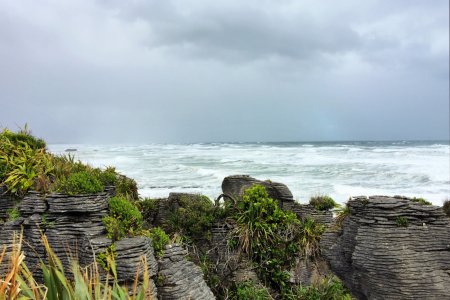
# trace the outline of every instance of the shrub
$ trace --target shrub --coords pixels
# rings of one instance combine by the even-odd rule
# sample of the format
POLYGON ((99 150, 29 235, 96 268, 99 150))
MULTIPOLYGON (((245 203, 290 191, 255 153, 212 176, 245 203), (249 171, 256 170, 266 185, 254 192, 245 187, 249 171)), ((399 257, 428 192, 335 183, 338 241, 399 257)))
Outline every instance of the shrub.
POLYGON ((162 256, 164 248, 169 242, 170 241, 169 237, 165 232, 164 230, 159 227, 156 227, 149 230, 148 237, 152 239, 152 241, 153 247, 157 256, 160 257, 162 256))
POLYGON ((338 205, 330 196, 324 195, 320 195, 312 197, 311 198, 309 203, 317 209, 317 210, 322 211, 329 210, 338 207, 338 205))
POLYGON ((239 283, 234 287, 234 291, 231 296, 231 299, 240 300, 250 300, 248 299, 257 300, 269 300, 273 299, 268 291, 266 287, 256 284, 252 281, 245 281, 239 283))
POLYGON ((132 179, 122 175, 118 175, 115 185, 116 189, 116 195, 125 197, 132 200, 136 200, 139 198, 137 185, 136 181, 132 179))
POLYGON ((300 246, 300 250, 302 254, 305 259, 318 257, 320 253, 320 247, 319 245, 321 236, 325 230, 325 226, 316 222, 311 218, 308 217, 300 221, 300 236, 299 240, 300 246))
POLYGON ((278 205, 278 201, 269 197, 264 187, 260 185, 255 185, 245 191, 242 200, 237 203, 237 210, 233 217, 236 222, 236 227, 233 232, 233 238, 237 241, 229 244, 237 244, 240 250, 248 255, 251 260, 258 266, 257 271, 262 278, 279 290, 285 289, 288 285, 289 275, 284 269, 292 266, 295 260, 295 256, 299 247, 299 237, 298 226, 301 224, 294 213, 280 209, 278 205))
MULTIPOLYGON (((31 188, 36 188, 37 186, 38 178, 42 182, 47 182, 52 174, 53 168, 51 164, 50 155, 45 152, 45 149, 35 149, 31 147, 26 143, 22 141, 15 144, 3 135, 0 138, 0 165, 2 178, 0 178, 2 184, 6 185, 10 193, 22 195, 31 188)), ((49 187, 43 184, 38 187, 43 188, 49 187)))
POLYGON ((443 203, 443 210, 445 214, 449 217, 450 217, 450 199, 446 199, 443 203))
POLYGON ((144 221, 151 223, 153 222, 154 218, 158 211, 159 199, 155 199, 145 198, 141 200, 136 202, 136 204, 140 211, 143 217, 144 221))
POLYGON ((417 203, 421 205, 432 205, 432 203, 428 201, 423 198, 419 198, 413 197, 415 198, 409 199, 413 202, 417 203))
POLYGON ((398 227, 407 227, 408 225, 408 220, 407 218, 403 216, 400 216, 396 218, 396 223, 398 227))
POLYGON ((21 128, 17 133, 15 133, 7 129, 4 129, 1 134, 4 137, 10 141, 16 146, 24 143, 28 145, 29 145, 29 147, 35 150, 40 149, 44 149, 46 148, 46 144, 44 140, 37 138, 32 135, 31 130, 30 132, 25 124, 25 126, 22 130, 21 128))
POLYGON ((184 241, 189 243, 198 240, 206 238, 206 239, 210 239, 210 231, 212 224, 214 221, 214 207, 212 202, 208 197, 201 195, 196 195, 195 197, 183 196, 178 200, 179 207, 173 212, 170 214, 168 219, 164 226, 168 233, 180 235, 184 241))
POLYGON ((133 236, 140 232, 142 228, 142 216, 136 206, 124 197, 117 196, 112 198, 108 201, 109 211, 109 216, 103 217, 103 222, 106 228, 108 237, 114 240, 118 240, 126 236, 133 236))
POLYGON ((107 167, 105 170, 95 169, 94 173, 100 182, 105 186, 114 186, 117 182, 117 177, 118 175, 114 167, 107 167))
POLYGON ((101 183, 93 173, 85 171, 81 171, 74 173, 70 174, 68 178, 64 181, 63 181, 61 185, 60 190, 70 195, 81 194, 90 194, 95 193, 102 192, 104 188, 103 184, 101 183))

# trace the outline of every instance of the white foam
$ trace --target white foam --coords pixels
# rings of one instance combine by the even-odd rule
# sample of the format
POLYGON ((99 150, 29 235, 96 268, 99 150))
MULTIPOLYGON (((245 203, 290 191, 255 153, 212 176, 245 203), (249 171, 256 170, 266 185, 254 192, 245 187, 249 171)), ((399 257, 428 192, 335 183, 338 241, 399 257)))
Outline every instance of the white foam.
POLYGON ((212 198, 217 197, 221 192, 221 181, 225 176, 237 174, 246 174, 262 179, 269 179, 287 184, 296 198, 305 203, 309 197, 319 192, 333 195, 339 203, 346 201, 349 196, 383 194, 423 197, 437 204, 441 204, 444 198, 450 197, 450 148, 447 144, 412 145, 407 142, 395 144, 383 145, 379 143, 335 144, 203 144, 180 145, 162 144, 137 145, 50 145, 49 149, 55 153, 63 153, 66 148, 76 148, 75 157, 97 167, 116 166, 117 170, 135 179, 138 183, 142 196, 163 197, 174 191, 203 193, 212 198))

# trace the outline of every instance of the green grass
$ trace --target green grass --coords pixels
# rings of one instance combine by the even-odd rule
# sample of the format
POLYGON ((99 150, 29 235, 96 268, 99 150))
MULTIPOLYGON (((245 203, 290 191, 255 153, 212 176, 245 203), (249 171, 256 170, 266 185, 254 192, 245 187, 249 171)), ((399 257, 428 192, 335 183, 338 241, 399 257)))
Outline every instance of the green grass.
POLYGON ((408 220, 407 218, 403 216, 400 216, 396 218, 396 223, 398 227, 407 227, 408 225, 408 220))
POLYGON ((318 210, 321 211, 325 211, 338 207, 338 205, 330 196, 324 195, 318 195, 310 198, 312 199, 308 202, 318 210))
POLYGON ((256 284, 251 281, 245 281, 243 282, 237 283, 232 292, 231 299, 236 300, 269 300, 273 299, 268 291, 266 287, 256 284))
POLYGON ((15 208, 11 208, 7 210, 8 220, 9 221, 13 221, 18 219, 19 217, 20 219, 20 213, 17 207, 13 207, 15 208))
POLYGON ((415 197, 409 200, 413 201, 411 202, 417 203, 421 205, 432 205, 432 203, 428 201, 423 198, 417 198, 415 197))

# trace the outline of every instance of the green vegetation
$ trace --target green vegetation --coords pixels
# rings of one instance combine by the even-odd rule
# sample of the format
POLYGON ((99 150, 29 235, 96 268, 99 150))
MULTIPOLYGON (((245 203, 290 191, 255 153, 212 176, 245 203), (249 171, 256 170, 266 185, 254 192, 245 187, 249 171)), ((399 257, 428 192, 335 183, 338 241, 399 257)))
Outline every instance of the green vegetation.
POLYGON ((407 227, 408 225, 408 219, 406 217, 400 216, 396 218, 396 223, 398 227, 407 227))
POLYGON ((103 252, 97 254, 96 257, 96 262, 105 270, 109 272, 111 271, 110 266, 111 268, 109 261, 113 261, 117 258, 116 247, 115 249, 115 244, 113 243, 103 252))
POLYGON ((201 195, 196 195, 195 197, 183 196, 178 200, 178 208, 170 214, 168 220, 162 227, 168 232, 180 236, 183 241, 189 243, 202 239, 209 239, 211 226, 214 221, 214 207, 212 202, 208 197, 201 195))
POLYGON ((0 185, 6 185, 8 193, 16 195, 23 196, 29 189, 38 191, 44 194, 57 191, 65 192, 71 194, 78 194, 95 193, 103 191, 105 186, 115 185, 117 195, 122 195, 132 199, 138 199, 137 186, 135 181, 117 173, 114 168, 109 167, 104 170, 94 168, 75 160, 73 156, 60 156, 51 154, 46 151, 45 142, 32 136, 31 132, 26 128, 16 133, 4 128, 0 133, 0 185))
POLYGON ((417 203, 421 205, 432 205, 432 203, 428 201, 423 198, 419 198, 413 197, 415 198, 409 199, 413 202, 417 203))
POLYGON ((307 259, 311 258, 315 258, 319 256, 320 252, 320 247, 319 245, 321 236, 325 230, 325 226, 321 224, 316 223, 312 218, 306 218, 302 220, 301 219, 299 228, 300 232, 299 243, 300 248, 299 249, 303 257, 307 259))
POLYGON ((152 222, 154 218, 158 211, 159 199, 158 199, 145 198, 141 200, 136 202, 136 204, 140 211, 142 215, 144 220, 152 222))
POLYGON ((449 217, 450 217, 450 199, 446 199, 443 203, 443 210, 445 214, 449 217))
POLYGON ((24 261, 24 254, 22 250, 22 238, 10 248, 8 252, 4 251, 0 251, 0 269, 7 271, 3 274, 0 274, 0 299, 25 299, 35 300, 46 299, 50 300, 69 299, 102 300, 102 299, 119 300, 152 300, 152 287, 149 280, 149 273, 147 261, 144 256, 140 265, 137 270, 135 281, 131 289, 126 286, 121 286, 118 281, 115 263, 111 257, 107 258, 107 264, 112 273, 103 282, 96 263, 83 269, 75 260, 71 262, 70 274, 66 273, 61 262, 51 248, 45 235, 42 238, 48 258, 48 264, 41 261, 40 268, 43 275, 43 280, 42 284, 36 282, 32 273, 24 261), (10 256, 10 260, 5 258, 10 256))
POLYGON ((335 277, 331 277, 329 278, 325 278, 318 283, 310 286, 297 286, 292 288, 289 292, 284 295, 284 299, 293 300, 351 300, 352 298, 348 291, 339 279, 335 277))
POLYGON ((20 217, 20 213, 17 207, 13 207, 15 208, 11 208, 7 210, 8 217, 8 221, 12 221, 16 220, 20 217))
POLYGON ((236 222, 236 227, 233 233, 233 238, 237 240, 235 244, 256 264, 259 275, 269 284, 281 291, 288 286, 289 275, 285 270, 293 265, 299 246, 299 234, 297 229, 301 223, 294 213, 280 209, 278 205, 278 201, 269 197, 264 187, 260 185, 255 185, 245 191, 242 200, 237 203, 237 210, 233 216, 236 222))
POLYGON ((112 198, 108 200, 109 212, 109 216, 103 217, 103 222, 106 228, 107 232, 107 236, 115 241, 127 236, 133 236, 141 232, 142 228, 143 219, 141 214, 137 207, 126 198, 122 196, 117 196, 112 198))
POLYGON ((164 247, 168 244, 169 244, 170 239, 169 237, 163 229, 159 227, 155 227, 155 228, 150 229, 147 235, 151 240, 152 238, 152 244, 155 251, 156 256, 161 257, 163 253, 164 247))
POLYGON ((101 181, 92 173, 85 171, 82 171, 73 173, 68 176, 67 180, 63 181, 61 184, 60 190, 65 193, 70 195, 85 194, 89 194, 101 192, 103 191, 104 187, 101 181))
POLYGON ((337 228, 342 228, 343 224, 345 220, 350 214, 350 209, 347 203, 345 206, 338 208, 338 211, 335 220, 335 224, 337 228))
POLYGON ((269 300, 273 299, 270 294, 266 287, 256 284, 252 281, 245 281, 237 284, 233 289, 230 299, 237 300, 269 300))
POLYGON ((329 210, 335 208, 339 206, 330 196, 324 195, 316 195, 318 196, 311 197, 309 204, 310 204, 320 211, 324 211, 329 210))

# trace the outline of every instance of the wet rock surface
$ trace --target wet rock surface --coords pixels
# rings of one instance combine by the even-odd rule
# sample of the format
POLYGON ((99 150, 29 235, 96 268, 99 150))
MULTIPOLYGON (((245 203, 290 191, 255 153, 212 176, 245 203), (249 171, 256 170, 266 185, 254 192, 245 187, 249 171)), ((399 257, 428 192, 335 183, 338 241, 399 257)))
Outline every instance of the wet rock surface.
POLYGON ((353 295, 360 299, 450 299, 450 228, 449 219, 444 214, 441 207, 421 205, 404 198, 394 198, 380 196, 352 198, 348 203, 350 214, 345 220, 341 230, 325 233, 321 240, 322 252, 329 263, 332 271, 349 287, 353 295))

